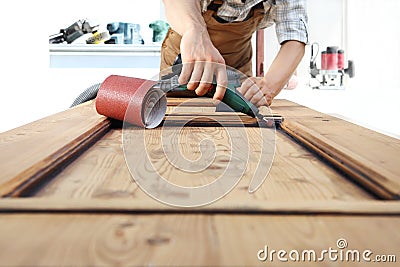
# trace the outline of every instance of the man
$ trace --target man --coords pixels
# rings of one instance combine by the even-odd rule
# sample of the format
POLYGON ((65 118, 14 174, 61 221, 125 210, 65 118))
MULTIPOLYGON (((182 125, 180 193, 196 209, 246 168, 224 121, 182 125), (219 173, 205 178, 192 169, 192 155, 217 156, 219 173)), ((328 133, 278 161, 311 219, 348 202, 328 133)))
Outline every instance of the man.
POLYGON ((226 68, 225 64, 239 70, 250 77, 237 89, 256 106, 270 105, 273 99, 282 89, 289 80, 304 55, 305 45, 308 41, 306 8, 304 0, 227 0, 223 1, 199 0, 163 0, 165 7, 167 19, 171 27, 163 43, 161 53, 161 71, 172 65, 177 55, 181 53, 183 67, 179 80, 180 84, 188 83, 188 89, 193 90, 200 96, 207 93, 214 76, 216 77, 217 88, 213 98, 218 101, 223 98, 227 84, 226 68), (252 77, 252 55, 251 38, 254 32, 258 29, 269 27, 275 23, 277 36, 281 46, 280 50, 264 77, 252 77))

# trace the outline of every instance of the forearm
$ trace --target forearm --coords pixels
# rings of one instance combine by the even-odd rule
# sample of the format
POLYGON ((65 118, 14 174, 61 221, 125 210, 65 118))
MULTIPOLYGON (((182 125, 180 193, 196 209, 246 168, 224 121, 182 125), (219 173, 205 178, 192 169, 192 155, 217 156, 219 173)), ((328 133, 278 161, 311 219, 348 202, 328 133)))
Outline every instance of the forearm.
POLYGON ((173 30, 182 36, 180 44, 180 51, 182 59, 182 70, 178 81, 182 84, 187 84, 188 90, 195 90, 196 94, 201 96, 208 92, 215 76, 217 83, 216 93, 214 95, 214 99, 218 100, 222 100, 227 86, 227 78, 225 62, 222 56, 213 44, 208 33, 206 24, 204 20, 199 0, 163 0, 164 2, 167 19, 173 30))
POLYGON ((197 31, 202 32, 206 31, 206 25, 203 19, 199 0, 163 0, 165 11, 166 17, 169 23, 174 30, 182 36, 186 31, 193 29, 197 31))
POLYGON ((281 47, 279 52, 274 60, 265 76, 265 82, 267 87, 276 94, 278 94, 288 81, 300 62, 304 55, 305 49, 305 44, 297 41, 286 41, 281 47))

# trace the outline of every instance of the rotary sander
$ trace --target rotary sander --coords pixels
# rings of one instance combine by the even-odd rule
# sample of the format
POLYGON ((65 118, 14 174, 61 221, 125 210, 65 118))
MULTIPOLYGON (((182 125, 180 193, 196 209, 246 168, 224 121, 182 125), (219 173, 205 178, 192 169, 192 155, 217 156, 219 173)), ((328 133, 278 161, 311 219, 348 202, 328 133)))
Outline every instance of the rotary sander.
MULTIPOLYGON (((164 76, 158 81, 147 80, 138 78, 113 75, 106 78, 103 83, 95 85, 89 88, 78 97, 74 102, 72 106, 85 102, 96 97, 96 109, 99 114, 118 120, 127 122, 141 127, 152 128, 157 127, 162 121, 166 112, 167 103, 166 99, 166 95, 171 94, 192 94, 195 92, 187 90, 187 84, 178 84, 178 78, 180 74, 182 66, 179 55, 172 68, 172 73, 164 76)), ((222 100, 232 111, 240 112, 263 121, 268 128, 283 121, 281 116, 273 116, 265 117, 259 113, 259 109, 245 98, 241 93, 236 90, 240 85, 240 79, 238 74, 234 71, 228 70, 228 85, 224 96, 222 100)), ((206 96, 211 97, 214 95, 217 85, 214 78, 211 90, 206 96)))

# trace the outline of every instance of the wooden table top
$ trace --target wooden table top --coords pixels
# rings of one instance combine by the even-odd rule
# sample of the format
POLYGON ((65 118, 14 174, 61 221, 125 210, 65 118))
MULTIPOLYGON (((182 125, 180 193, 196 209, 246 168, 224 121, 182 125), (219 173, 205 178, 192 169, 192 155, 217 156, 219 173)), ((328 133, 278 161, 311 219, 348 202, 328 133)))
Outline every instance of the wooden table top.
MULTIPOLYGON (((258 125, 257 120, 243 115, 226 112, 217 112, 209 99, 199 98, 188 102, 184 99, 169 98, 167 114, 163 126, 145 131, 132 127, 124 127, 96 113, 93 101, 0 134, 0 211, 0 265, 15 266, 35 265, 39 266, 60 265, 89 266, 121 265, 138 266, 231 266, 295 265, 299 263, 288 257, 290 251, 309 253, 313 249, 316 253, 316 261, 303 259, 304 265, 327 266, 364 266, 369 258, 372 265, 378 265, 378 260, 387 260, 384 266, 396 266, 394 255, 399 262, 400 192, 400 140, 392 138, 286 100, 275 100, 270 112, 266 107, 260 112, 273 116, 280 115, 285 119, 278 128, 263 128, 258 125), (146 179, 147 166, 154 168, 158 174, 170 183, 184 187, 199 187, 208 185, 221 176, 231 160, 233 146, 243 145, 238 133, 245 134, 248 158, 244 165, 239 161, 235 171, 242 173, 240 181, 222 198, 210 204, 199 207, 181 208, 161 203, 143 191, 127 165, 127 153, 134 166, 146 167, 139 175, 146 179), (211 149, 215 149, 214 160, 201 172, 185 172, 173 165, 167 155, 174 157, 179 152, 188 161, 194 161, 211 149), (264 133, 273 137, 273 153, 265 181, 255 193, 249 193, 249 185, 262 164, 268 164, 260 147, 263 142, 264 133), (127 151, 124 137, 142 131, 147 155, 136 153, 133 140, 131 153, 127 151), (347 253, 371 251, 365 258, 350 262, 345 259, 332 259, 321 252, 335 248, 339 256, 347 253), (176 133, 176 127, 186 121, 191 122, 180 129, 178 142, 163 144, 162 140, 176 133), (279 258, 277 252, 283 249, 287 254, 279 258), (264 262, 258 258, 265 256, 266 246, 268 257, 264 262)), ((188 196, 178 195, 178 199, 188 196)))

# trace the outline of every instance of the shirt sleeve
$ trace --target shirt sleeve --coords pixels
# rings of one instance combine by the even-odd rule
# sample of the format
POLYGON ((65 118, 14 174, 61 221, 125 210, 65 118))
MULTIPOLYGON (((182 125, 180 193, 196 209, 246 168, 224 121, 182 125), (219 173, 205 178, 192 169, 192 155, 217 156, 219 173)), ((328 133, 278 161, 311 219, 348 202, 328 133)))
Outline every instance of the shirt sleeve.
POLYGON ((276 28, 276 33, 279 43, 283 44, 282 43, 289 40, 294 40, 299 41, 303 43, 308 44, 308 25, 307 27, 308 18, 306 8, 306 0, 276 0, 275 13, 274 20, 276 28))

